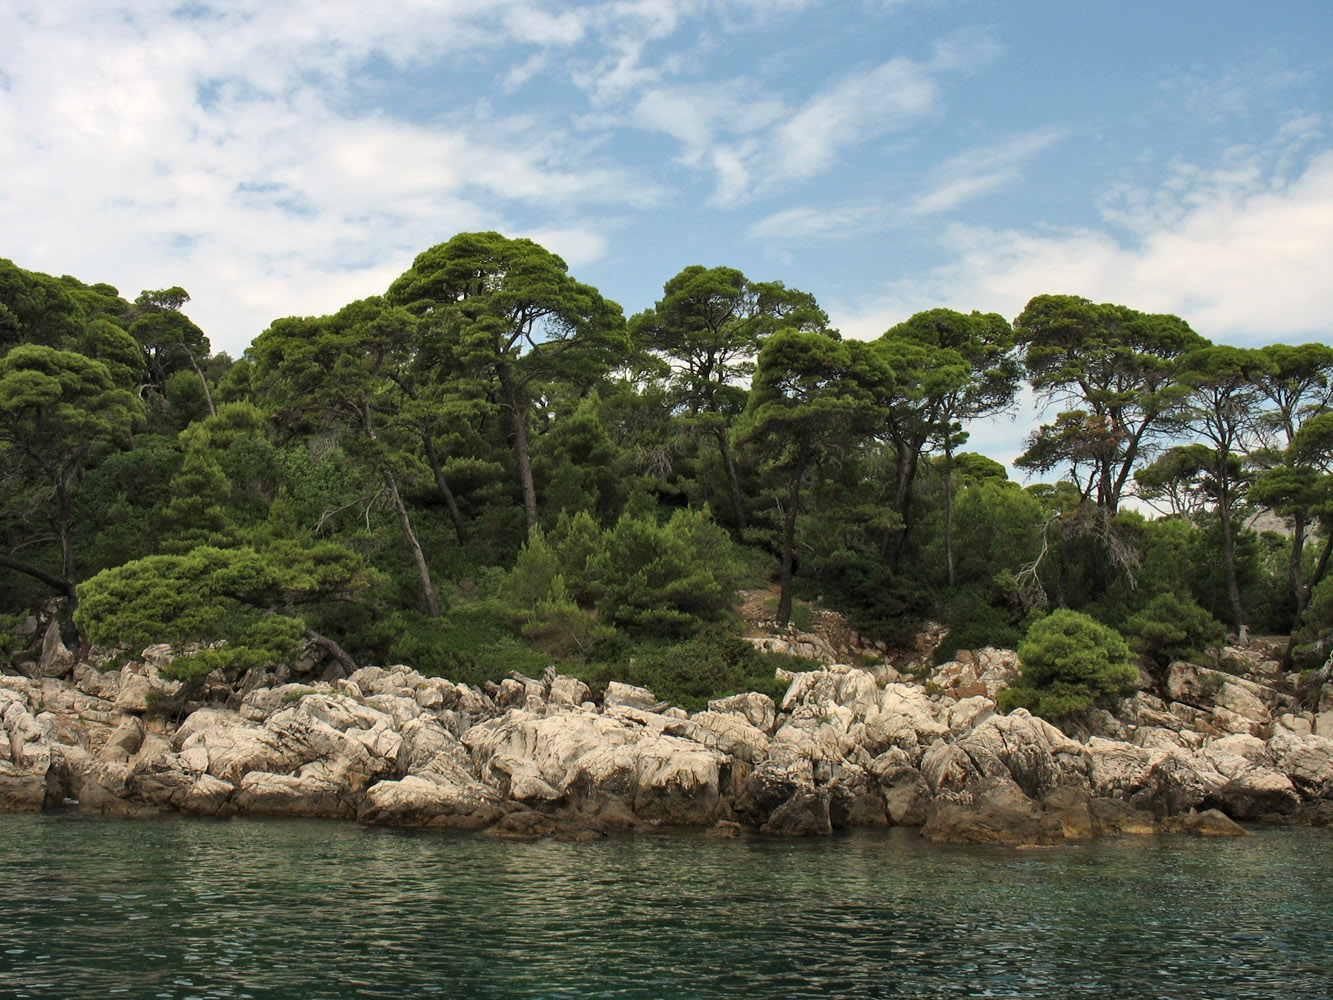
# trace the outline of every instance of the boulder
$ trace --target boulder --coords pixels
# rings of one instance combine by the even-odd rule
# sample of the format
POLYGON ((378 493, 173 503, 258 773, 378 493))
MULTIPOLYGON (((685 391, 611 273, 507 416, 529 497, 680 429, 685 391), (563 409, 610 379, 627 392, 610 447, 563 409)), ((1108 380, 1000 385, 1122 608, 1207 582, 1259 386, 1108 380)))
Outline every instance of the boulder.
POLYGON ((1130 804, 1160 818, 1190 811, 1198 808, 1228 781, 1207 760, 1183 753, 1168 753, 1153 763, 1143 777, 1142 787, 1129 798, 1130 804))
POLYGON ((442 827, 454 829, 477 829, 498 821, 503 814, 498 796, 494 790, 479 783, 464 771, 435 769, 422 773, 410 774, 400 779, 380 781, 367 790, 357 811, 357 820, 370 824, 413 827, 442 827))
POLYGON ((135 795, 144 802, 164 810, 174 810, 182 813, 218 817, 233 815, 236 809, 231 797, 236 790, 235 785, 210 775, 198 766, 205 761, 198 755, 169 754, 136 763, 131 774, 135 795))
POLYGON ((127 762, 131 756, 139 752, 145 737, 145 730, 142 720, 135 716, 128 716, 116 730, 112 732, 98 754, 98 760, 127 762))
POLYGON ((772 732, 777 716, 776 708, 772 699, 767 695, 755 692, 747 692, 708 702, 708 711, 718 713, 728 713, 742 716, 751 726, 765 733, 772 732))
POLYGON ((356 813, 344 795, 344 786, 326 776, 317 774, 280 774, 252 771, 242 777, 234 796, 234 802, 239 812, 247 815, 313 818, 350 818, 356 813))
POLYGON ((547 699, 553 706, 576 708, 591 699, 591 692, 588 685, 581 680, 567 675, 556 675, 551 682, 547 699))
POLYGON ((937 843, 1022 846, 1052 845, 1065 842, 1064 827, 1058 815, 1044 811, 1021 791, 1016 783, 1008 779, 993 779, 975 786, 966 799, 937 798, 933 802, 926 822, 922 829, 922 836, 937 843))
POLYGON ((1308 800, 1333 798, 1333 740, 1316 735, 1303 736, 1279 730, 1267 743, 1273 755, 1275 769, 1286 775, 1303 798, 1308 800))
POLYGON ((801 790, 776 808, 760 828, 760 832, 784 836, 830 836, 833 828, 830 814, 828 793, 817 789, 801 790))
POLYGON ((1041 808, 1047 813, 1056 817, 1061 825, 1064 837, 1067 841, 1092 840, 1097 834, 1097 825, 1092 812, 1091 797, 1086 789, 1066 785, 1054 789, 1041 800, 1041 808))
POLYGON ((144 650, 145 663, 123 666, 119 674, 117 692, 114 704, 116 709, 122 712, 145 713, 148 709, 151 700, 158 697, 168 697, 176 694, 182 685, 179 681, 166 680, 161 677, 159 663, 163 666, 170 662, 169 658, 163 660, 161 652, 157 652, 153 662, 148 662, 149 650, 144 650))
POLYGON ((781 711, 792 712, 801 707, 815 705, 832 705, 848 709, 856 720, 863 721, 877 711, 880 699, 880 691, 872 674, 864 670, 844 665, 833 665, 821 670, 796 673, 792 675, 789 687, 781 703, 781 711))
POLYGON ((1129 743, 1093 737, 1085 745, 1089 762, 1089 787, 1093 796, 1128 799, 1143 789, 1152 766, 1166 756, 1166 751, 1141 747, 1129 743))
POLYGON ((1168 817, 1162 820, 1160 826, 1163 832, 1201 836, 1245 836, 1248 832, 1217 809, 1209 809, 1202 812, 1190 812, 1168 817))
POLYGON ((650 691, 644 688, 612 680, 606 687, 603 702, 604 709, 608 710, 619 707, 625 707, 647 711, 659 705, 659 699, 650 691))
POLYGON ((1028 797, 1041 798, 1055 788, 1064 785, 1088 786, 1089 762, 1086 750, 1055 727, 1020 708, 1006 716, 992 716, 957 743, 933 746, 923 759, 921 769, 936 794, 964 791, 980 780, 995 778, 1010 778, 1028 797))
POLYGON ((1150 835, 1158 832, 1158 826, 1152 814, 1136 808, 1122 799, 1114 798, 1093 797, 1088 804, 1093 823, 1094 830, 1097 836, 1150 835))
POLYGON ((677 721, 666 725, 663 730, 668 734, 682 737, 716 750, 728 756, 752 765, 762 762, 767 757, 770 740, 762 730, 750 724, 745 716, 738 713, 710 711, 696 713, 686 722, 677 721))
POLYGON ((62 678, 70 675, 74 667, 76 658, 63 642, 58 621, 53 617, 50 621, 44 634, 41 651, 36 667, 36 673, 39 677, 62 678))

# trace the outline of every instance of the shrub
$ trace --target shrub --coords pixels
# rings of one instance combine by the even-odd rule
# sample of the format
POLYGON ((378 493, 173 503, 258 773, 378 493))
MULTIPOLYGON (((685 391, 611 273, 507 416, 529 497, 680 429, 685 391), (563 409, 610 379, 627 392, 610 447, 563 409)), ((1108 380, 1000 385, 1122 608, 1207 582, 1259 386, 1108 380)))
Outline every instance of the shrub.
POLYGON ((1129 647, 1119 633, 1080 613, 1062 609, 1034 623, 1018 651, 1021 663, 1019 683, 1001 694, 1000 707, 1005 713, 1021 706, 1046 719, 1057 719, 1101 702, 1108 702, 1131 688, 1137 674, 1129 662, 1129 647))
MULTIPOLYGON (((779 700, 788 686, 774 677, 778 665, 797 670, 812 669, 809 661, 759 652, 748 642, 715 627, 706 629, 684 643, 641 645, 633 650, 633 664, 626 679, 649 689, 659 697, 692 712, 706 708, 707 701, 746 691, 758 691, 779 700)), ((617 671, 603 672, 609 677, 617 671)))
POLYGON ((1191 599, 1163 592, 1125 622, 1124 629, 1132 649, 1161 672, 1176 660, 1199 662, 1206 646, 1220 644, 1225 636, 1225 627, 1191 599))

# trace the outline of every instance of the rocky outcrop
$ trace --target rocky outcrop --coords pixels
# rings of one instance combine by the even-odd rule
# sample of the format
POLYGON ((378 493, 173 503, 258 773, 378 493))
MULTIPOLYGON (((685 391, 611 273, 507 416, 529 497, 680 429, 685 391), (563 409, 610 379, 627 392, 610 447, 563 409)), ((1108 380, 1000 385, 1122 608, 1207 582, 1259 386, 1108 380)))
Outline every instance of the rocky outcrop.
POLYGON ((585 682, 549 670, 541 679, 515 674, 482 690, 398 666, 364 668, 329 682, 293 683, 289 671, 250 674, 233 688, 211 678, 204 688, 215 697, 173 725, 150 711, 179 694, 164 674, 172 650, 152 646, 139 661, 103 671, 84 661, 68 667, 68 678, 0 676, 0 810, 61 808, 129 815, 169 811, 208 816, 239 814, 339 818, 380 825, 485 830, 502 837, 557 835, 579 838, 647 825, 698 827, 729 836, 743 829, 784 836, 823 836, 853 826, 918 825, 931 840, 970 844, 1049 845, 1102 836, 1174 831, 1210 835, 1230 831, 1235 820, 1333 823, 1333 745, 1319 716, 1304 712, 1265 675, 1256 680, 1180 664, 1172 667, 1165 700, 1140 692, 1115 712, 1088 712, 1065 731, 1020 709, 1002 716, 993 701, 1017 668, 1013 653, 985 649, 941 666, 924 683, 904 682, 895 672, 833 664, 788 675, 783 699, 748 692, 717 700, 693 715, 667 705, 646 689, 612 682, 598 703, 585 682))

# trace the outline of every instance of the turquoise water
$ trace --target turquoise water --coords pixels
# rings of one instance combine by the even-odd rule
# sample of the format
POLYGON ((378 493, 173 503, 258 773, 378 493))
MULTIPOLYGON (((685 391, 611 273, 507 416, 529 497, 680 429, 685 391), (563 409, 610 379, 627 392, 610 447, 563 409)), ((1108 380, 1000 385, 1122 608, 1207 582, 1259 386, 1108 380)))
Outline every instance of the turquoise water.
POLYGON ((181 820, 121 821, 47 815, 0 817, 0 998, 553 998, 938 998, 967 997, 1315 1000, 1333 995, 1333 831, 1270 830, 1242 840, 1128 839, 1039 851, 937 847, 902 829, 807 841, 758 839, 719 841, 691 835, 642 835, 588 843, 512 842, 322 822, 181 820))

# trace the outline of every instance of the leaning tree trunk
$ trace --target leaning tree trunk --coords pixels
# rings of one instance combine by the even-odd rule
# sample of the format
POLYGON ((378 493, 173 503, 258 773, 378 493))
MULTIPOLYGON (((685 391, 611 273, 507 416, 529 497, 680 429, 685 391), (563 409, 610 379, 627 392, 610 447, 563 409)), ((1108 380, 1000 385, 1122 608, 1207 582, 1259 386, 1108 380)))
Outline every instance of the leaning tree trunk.
POLYGON ((448 484, 434 441, 429 432, 423 430, 422 435, 426 453, 437 487, 447 506, 459 545, 466 545, 468 540, 467 530, 453 493, 448 484))
POLYGON ((530 531, 538 525, 537 503, 531 465, 530 452, 523 410, 520 406, 517 389, 508 366, 501 366, 499 373, 499 379, 505 400, 505 404, 510 413, 514 433, 515 451, 518 466, 527 526, 530 531))
POLYGON ((729 489, 737 530, 742 532, 746 527, 746 515, 737 472, 729 442, 727 428, 724 426, 715 428, 716 435, 729 489))
POLYGON ((187 351, 186 354, 192 368, 201 383, 205 397, 207 408, 210 416, 216 417, 216 410, 207 379, 195 359, 192 352, 187 351))
POLYGON ((398 517, 402 533, 415 563, 428 614, 433 618, 439 617, 441 612, 438 596, 421 546, 412 526, 409 514, 392 473, 386 469, 382 471, 382 477, 392 506, 398 517))
MULTIPOLYGON (((395 477, 387 467, 382 467, 380 471, 390 503, 398 518, 403 536, 415 563, 428 615, 434 618, 440 616, 439 599, 423 551, 415 533, 408 511, 399 491, 395 477)), ((357 408, 362 424, 363 431, 369 440, 377 441, 368 401, 364 398, 359 401, 357 408)))
POLYGON ((800 473, 793 475, 789 481, 787 504, 784 519, 779 602, 777 609, 777 623, 784 628, 790 622, 792 614, 792 589, 794 574, 794 555, 795 527, 800 498, 800 473))

